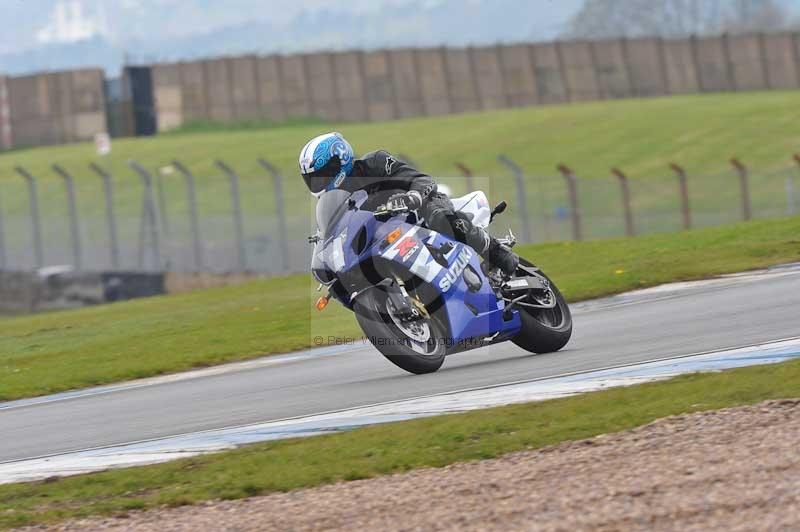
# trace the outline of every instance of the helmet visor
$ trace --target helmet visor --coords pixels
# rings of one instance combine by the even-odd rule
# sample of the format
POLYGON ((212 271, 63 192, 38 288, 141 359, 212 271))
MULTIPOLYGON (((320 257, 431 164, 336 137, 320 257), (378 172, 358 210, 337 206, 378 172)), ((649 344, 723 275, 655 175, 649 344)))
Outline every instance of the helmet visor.
POLYGON ((330 181, 330 177, 325 176, 318 173, 320 172, 314 172, 309 174, 303 174, 303 178, 307 186, 312 193, 318 193, 323 191, 327 186, 330 181))
POLYGON ((328 185, 333 177, 339 174, 341 167, 341 163, 338 157, 332 157, 328 163, 322 168, 311 173, 303 174, 303 178, 310 191, 315 194, 323 191, 328 185))

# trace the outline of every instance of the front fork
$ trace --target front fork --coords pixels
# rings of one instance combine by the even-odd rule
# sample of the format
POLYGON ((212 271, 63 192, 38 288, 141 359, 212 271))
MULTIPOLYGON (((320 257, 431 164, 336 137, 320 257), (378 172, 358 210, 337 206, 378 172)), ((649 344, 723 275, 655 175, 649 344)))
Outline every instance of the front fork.
POLYGON ((405 284, 400 278, 395 278, 394 283, 398 290, 390 290, 389 293, 390 300, 397 310, 402 318, 412 321, 422 318, 430 318, 429 314, 424 304, 417 298, 410 295, 406 289, 405 284))
MULTIPOLYGON (((366 289, 379 289, 384 290, 393 309, 396 316, 403 321, 414 321, 423 318, 430 318, 429 314, 424 304, 417 298, 410 295, 406 289, 405 284, 400 278, 395 277, 394 279, 387 278, 374 286, 366 289)), ((355 292, 351 297, 351 303, 359 296, 363 291, 355 292)))

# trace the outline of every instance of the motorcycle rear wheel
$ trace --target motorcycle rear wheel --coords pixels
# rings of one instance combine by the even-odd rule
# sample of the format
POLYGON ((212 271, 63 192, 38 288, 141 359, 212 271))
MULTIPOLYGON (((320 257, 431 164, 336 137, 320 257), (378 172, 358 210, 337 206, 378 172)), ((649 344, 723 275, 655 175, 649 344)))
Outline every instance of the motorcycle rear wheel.
POLYGON ((368 339, 389 361, 408 372, 415 374, 435 373, 442 365, 446 352, 444 329, 435 317, 423 317, 408 325, 401 323, 394 317, 390 301, 385 291, 378 286, 358 296, 355 302, 354 310, 360 326, 368 339))
MULTIPOLYGON (((518 307, 519 312, 522 323, 522 327, 519 333, 512 340, 516 345, 530 352, 540 354, 555 352, 563 348, 570 340, 573 328, 573 322, 569 306, 557 287, 542 271, 537 272, 549 280, 551 289, 556 300, 556 306, 552 309, 536 309, 522 306, 518 307)), ((520 259, 521 264, 530 267, 535 266, 524 259, 520 259)))

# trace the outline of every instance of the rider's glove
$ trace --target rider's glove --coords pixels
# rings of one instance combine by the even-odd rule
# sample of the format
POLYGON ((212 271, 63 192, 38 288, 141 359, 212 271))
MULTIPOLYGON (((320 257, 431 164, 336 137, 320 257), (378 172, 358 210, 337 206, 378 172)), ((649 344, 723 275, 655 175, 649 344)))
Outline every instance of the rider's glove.
POLYGON ((387 208, 390 210, 398 210, 404 207, 411 211, 416 211, 422 207, 422 197, 420 193, 416 191, 410 191, 408 192, 395 194, 390 197, 387 203, 387 208))

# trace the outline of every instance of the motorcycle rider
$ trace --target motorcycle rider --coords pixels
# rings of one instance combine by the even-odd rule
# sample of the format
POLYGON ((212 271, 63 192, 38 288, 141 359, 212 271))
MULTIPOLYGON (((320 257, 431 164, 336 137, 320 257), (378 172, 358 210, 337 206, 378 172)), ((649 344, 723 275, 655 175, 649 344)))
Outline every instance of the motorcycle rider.
POLYGON ((362 189, 368 193, 368 199, 363 208, 371 211, 382 205, 394 207, 405 206, 411 211, 416 211, 424 220, 428 228, 464 243, 476 250, 490 265, 498 268, 507 276, 513 275, 519 263, 519 257, 508 247, 489 235, 483 228, 473 225, 470 219, 462 213, 456 212, 448 196, 440 192, 432 178, 383 150, 374 151, 356 160, 352 147, 340 133, 334 132, 321 135, 310 140, 300 152, 299 164, 302 176, 311 193, 318 198, 328 190, 340 189, 351 193, 362 189))

